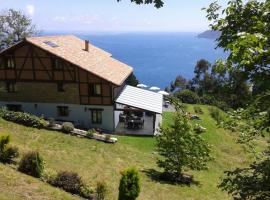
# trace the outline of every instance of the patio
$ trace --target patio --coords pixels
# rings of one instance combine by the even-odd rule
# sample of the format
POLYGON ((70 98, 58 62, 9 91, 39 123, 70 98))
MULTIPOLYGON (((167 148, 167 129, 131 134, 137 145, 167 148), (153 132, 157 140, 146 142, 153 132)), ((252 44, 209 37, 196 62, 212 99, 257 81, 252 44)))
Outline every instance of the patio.
POLYGON ((150 91, 130 86, 126 86, 118 97, 115 102, 115 134, 140 135, 154 135, 159 134, 157 130, 162 120, 162 108, 163 96, 155 92, 150 91))

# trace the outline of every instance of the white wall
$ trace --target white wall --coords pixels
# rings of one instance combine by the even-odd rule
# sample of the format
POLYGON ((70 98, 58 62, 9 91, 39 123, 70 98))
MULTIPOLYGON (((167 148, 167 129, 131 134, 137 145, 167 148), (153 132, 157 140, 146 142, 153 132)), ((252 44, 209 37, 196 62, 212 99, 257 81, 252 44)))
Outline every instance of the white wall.
POLYGON ((112 106, 104 106, 84 105, 68 104, 40 103, 34 103, 12 102, 6 102, 0 101, 0 107, 5 106, 8 104, 17 104, 22 106, 22 110, 25 112, 31 113, 35 115, 42 116, 46 118, 52 118, 67 121, 73 121, 75 125, 76 124, 85 126, 85 128, 100 128, 107 131, 114 131, 115 126, 114 125, 114 107, 112 106), (103 109, 102 114, 102 124, 92 124, 91 121, 91 110, 88 109, 103 109), (68 106, 70 111, 68 117, 61 117, 57 116, 57 106, 68 106), (37 104, 36 108, 35 104, 37 104))

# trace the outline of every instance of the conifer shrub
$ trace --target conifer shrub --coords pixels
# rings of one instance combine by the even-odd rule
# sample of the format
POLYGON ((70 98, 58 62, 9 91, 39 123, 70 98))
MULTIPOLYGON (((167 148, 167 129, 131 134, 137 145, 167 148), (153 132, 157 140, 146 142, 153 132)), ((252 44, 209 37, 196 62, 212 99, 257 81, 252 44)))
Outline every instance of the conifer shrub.
POLYGON ((120 180, 119 189, 119 195, 118 200, 134 200, 139 196, 140 190, 140 179, 139 174, 137 170, 133 168, 128 168, 122 172, 122 176, 120 180))
POLYGON ((19 154, 18 149, 17 147, 9 146, 10 138, 9 136, 1 136, 0 139, 0 162, 5 163, 10 163, 12 162, 14 158, 18 157, 19 154))
POLYGON ((44 163, 43 159, 37 151, 32 151, 34 152, 29 152, 24 155, 19 164, 18 171, 19 169, 19 171, 34 177, 40 178, 42 175, 44 168, 44 163))

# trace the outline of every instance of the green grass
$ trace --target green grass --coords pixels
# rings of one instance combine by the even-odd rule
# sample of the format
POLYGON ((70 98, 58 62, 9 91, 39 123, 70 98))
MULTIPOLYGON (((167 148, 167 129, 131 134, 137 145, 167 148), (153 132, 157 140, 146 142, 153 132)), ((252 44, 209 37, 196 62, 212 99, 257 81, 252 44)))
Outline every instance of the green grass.
MULTIPOLYGON (((138 200, 171 200, 186 199, 190 200, 201 199, 231 199, 228 195, 217 188, 217 185, 224 170, 232 169, 238 166, 246 166, 250 161, 251 157, 245 153, 243 149, 240 145, 235 143, 236 137, 235 135, 224 130, 216 127, 215 122, 209 115, 207 106, 201 106, 205 113, 199 116, 203 119, 198 123, 207 128, 206 132, 202 134, 203 138, 209 142, 212 146, 212 155, 216 158, 209 163, 209 169, 202 171, 194 171, 190 172, 201 185, 184 186, 180 186, 157 182, 152 179, 144 172, 151 169, 160 170, 156 166, 156 159, 157 155, 154 149, 155 143, 155 139, 150 137, 142 137, 120 136, 117 144, 107 144, 93 140, 85 139, 67 135, 62 133, 44 130, 39 130, 18 125, 0 119, 0 134, 9 134, 11 137, 12 144, 17 145, 22 153, 32 150, 38 150, 44 158, 46 162, 45 167, 56 171, 63 170, 69 170, 78 172, 87 184, 94 186, 98 180, 105 180, 109 188, 109 195, 108 199, 112 200, 117 199, 120 174, 121 170, 130 166, 134 166, 139 169, 141 177, 142 190, 138 200)), ((52 187, 38 180, 22 174, 16 171, 9 166, 0 165, 0 199, 29 199, 29 195, 34 199, 70 199, 76 198, 58 189, 52 187)), ((173 116, 173 113, 163 113, 164 123, 168 124, 173 116)), ((187 109, 194 114, 193 106, 188 105, 187 109)))

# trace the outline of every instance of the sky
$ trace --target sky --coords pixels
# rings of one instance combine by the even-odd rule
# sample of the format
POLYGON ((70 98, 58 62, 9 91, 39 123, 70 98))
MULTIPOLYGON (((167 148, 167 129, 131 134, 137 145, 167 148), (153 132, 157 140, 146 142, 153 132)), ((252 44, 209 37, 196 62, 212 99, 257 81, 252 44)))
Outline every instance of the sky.
MULTIPOLYGON (((152 5, 141 5, 139 6, 129 2, 131 0, 123 0, 118 3, 117 0, 0 0, 0 10, 8 9, 11 8, 23 11, 30 17, 37 26, 39 30, 46 31, 68 31, 97 32, 146 32, 200 32, 209 29, 208 27, 209 23, 205 16, 205 12, 200 9, 206 7, 215 0, 164 0, 165 4, 163 8, 157 9, 152 5)), ((226 4, 227 0, 220 0, 219 2, 224 5, 226 4)))

